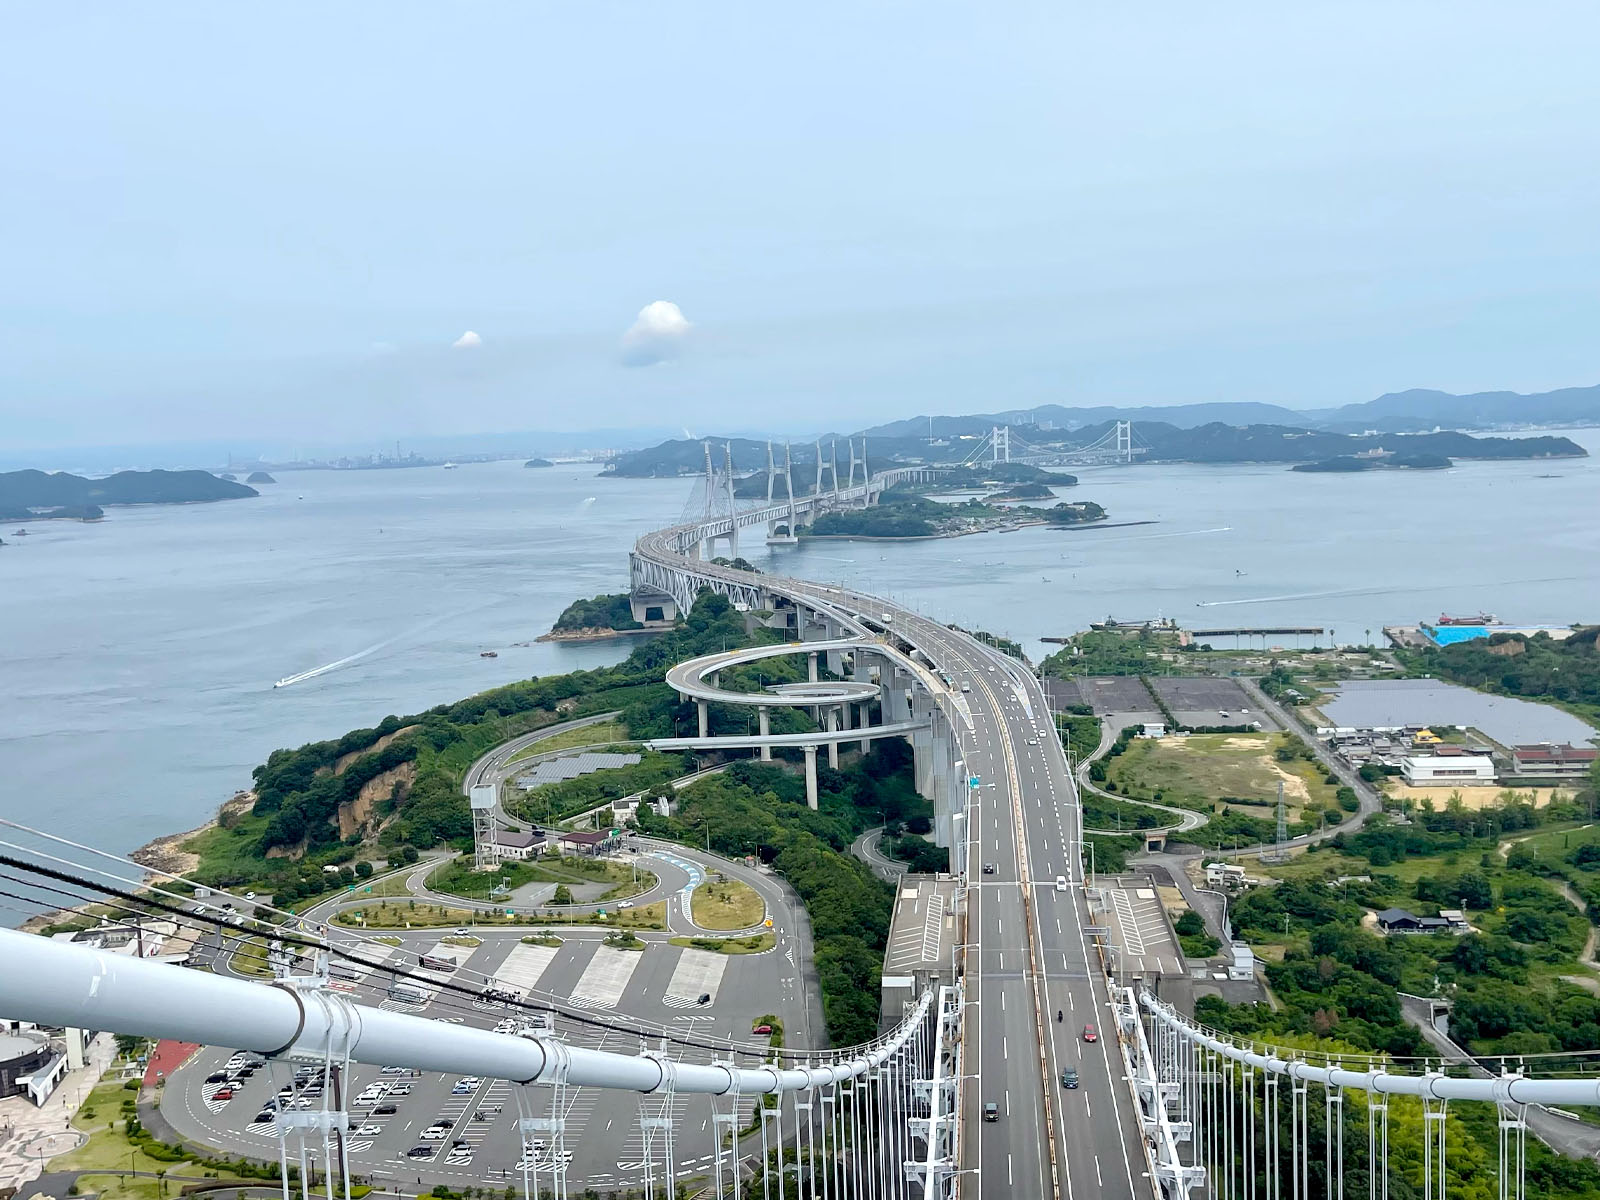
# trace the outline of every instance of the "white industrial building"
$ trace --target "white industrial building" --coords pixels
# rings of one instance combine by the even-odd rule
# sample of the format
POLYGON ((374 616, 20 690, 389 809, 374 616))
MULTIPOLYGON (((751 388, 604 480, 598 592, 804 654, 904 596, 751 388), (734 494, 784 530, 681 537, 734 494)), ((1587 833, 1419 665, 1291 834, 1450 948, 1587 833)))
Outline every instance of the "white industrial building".
POLYGON ((1403 758, 1402 771, 1405 784, 1416 787, 1491 786, 1496 782, 1493 758, 1483 755, 1453 754, 1449 755, 1410 756, 1403 758))

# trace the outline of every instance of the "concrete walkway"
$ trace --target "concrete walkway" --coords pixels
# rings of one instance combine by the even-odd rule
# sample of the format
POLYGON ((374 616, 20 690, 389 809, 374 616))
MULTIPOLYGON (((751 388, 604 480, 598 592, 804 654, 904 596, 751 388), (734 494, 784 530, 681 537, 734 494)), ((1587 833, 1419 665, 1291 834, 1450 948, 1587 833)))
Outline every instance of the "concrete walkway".
POLYGON ((43 1107, 36 1107, 24 1097, 12 1097, 0 1102, 0 1189, 10 1186, 20 1186, 39 1177, 48 1158, 72 1151, 82 1139, 81 1135, 63 1139, 63 1135, 72 1133, 70 1121, 116 1057, 115 1039, 109 1034, 99 1034, 86 1046, 84 1067, 68 1073, 43 1107))

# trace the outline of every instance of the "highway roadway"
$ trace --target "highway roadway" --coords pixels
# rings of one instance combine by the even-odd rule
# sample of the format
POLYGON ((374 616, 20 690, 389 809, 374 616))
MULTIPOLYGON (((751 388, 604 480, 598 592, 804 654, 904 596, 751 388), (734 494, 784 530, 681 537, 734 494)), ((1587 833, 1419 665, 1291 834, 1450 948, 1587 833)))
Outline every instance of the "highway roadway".
MULTIPOLYGON (((966 701, 972 729, 956 718, 965 775, 979 778, 967 815, 968 925, 966 1057, 962 1104, 962 1170, 976 1175, 976 1190, 963 1178, 962 1194, 996 1198, 1026 1195, 1148 1200, 1152 1193, 1134 1100, 1125 1077, 1104 977, 1082 930, 1088 920, 1081 868, 1081 807, 1042 691, 1024 666, 958 632, 902 609, 894 611, 893 630, 940 665, 966 701), (1077 1070, 1080 1086, 1069 1090, 1060 1084, 1063 1069, 1077 1070), (999 1108, 996 1122, 982 1121, 983 1107, 992 1101, 999 1108), (1084 1041, 1085 1025, 1094 1026, 1098 1040, 1084 1041)), ((818 588, 814 594, 847 611, 873 617, 886 611, 881 599, 818 588)))

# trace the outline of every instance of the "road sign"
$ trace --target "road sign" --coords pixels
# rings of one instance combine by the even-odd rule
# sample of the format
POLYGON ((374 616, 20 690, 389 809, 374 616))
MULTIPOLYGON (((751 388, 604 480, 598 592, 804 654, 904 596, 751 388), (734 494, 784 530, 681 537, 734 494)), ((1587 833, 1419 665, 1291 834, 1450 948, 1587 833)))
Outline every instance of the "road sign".
POLYGON ((769 929, 773 927, 773 921, 770 917, 764 920, 764 926, 769 929))
POLYGON ((516 914, 513 909, 508 908, 504 910, 504 914, 507 918, 512 917, 516 914))
POLYGON ((969 789, 978 789, 981 785, 981 781, 979 776, 974 775, 969 777, 967 782, 969 789))

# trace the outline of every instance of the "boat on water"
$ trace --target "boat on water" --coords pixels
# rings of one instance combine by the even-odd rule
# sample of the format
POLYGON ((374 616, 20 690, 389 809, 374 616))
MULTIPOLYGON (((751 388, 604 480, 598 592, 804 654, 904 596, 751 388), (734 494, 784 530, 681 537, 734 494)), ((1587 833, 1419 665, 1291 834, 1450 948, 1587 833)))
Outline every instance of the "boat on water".
POLYGON ((485 658, 498 658, 498 652, 491 650, 488 650, 480 652, 480 657, 485 658))
POLYGON ((451 462, 446 462, 442 465, 444 470, 458 469, 458 464, 451 462))
POLYGON ((1499 624, 1497 616, 1487 613, 1481 613, 1471 616, 1441 614, 1436 624, 1440 626, 1469 626, 1490 625, 1499 624))

